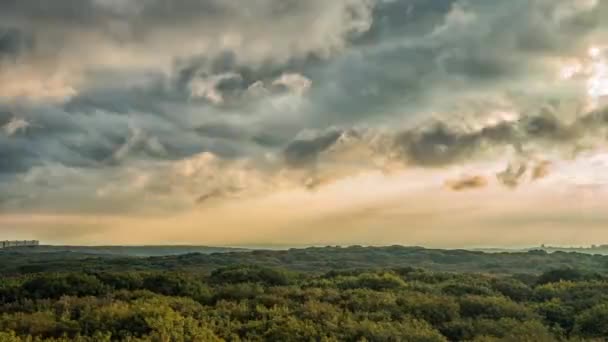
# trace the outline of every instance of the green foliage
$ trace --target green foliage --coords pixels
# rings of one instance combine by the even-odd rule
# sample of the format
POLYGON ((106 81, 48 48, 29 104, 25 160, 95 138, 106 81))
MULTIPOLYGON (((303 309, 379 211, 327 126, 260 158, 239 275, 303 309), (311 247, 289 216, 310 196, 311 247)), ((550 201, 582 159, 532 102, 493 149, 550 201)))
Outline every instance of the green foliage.
POLYGON ((593 272, 585 272, 577 269, 567 268, 561 268, 548 271, 544 273, 538 278, 537 283, 542 285, 543 284, 553 283, 563 281, 572 281, 595 280, 603 278, 598 274, 593 272))
MULTIPOLYGON (((500 341, 562 341, 605 340, 608 336, 608 281, 599 274, 567 270, 552 271, 536 276, 519 276, 432 271, 409 267, 356 270, 352 269, 303 273, 256 265, 233 265, 209 271, 183 270, 176 271, 150 270, 135 271, 128 267, 123 271, 94 269, 89 272, 44 273, 0 277, 0 342, 98 342, 123 341, 127 342, 246 341, 500 341)), ((364 254, 366 249, 353 248, 346 251, 351 255, 364 254)), ((315 260, 315 252, 309 250, 304 257, 315 260)), ((265 257, 274 252, 258 252, 254 257, 265 257)), ((387 253, 404 252, 398 248, 389 249, 387 253)), ((154 262, 165 263, 167 258, 160 258, 154 262)), ((436 260, 446 261, 437 255, 436 260)))
POLYGON ((596 306, 579 314, 576 318, 574 331, 580 336, 592 338, 608 338, 608 304, 604 303, 596 306))
POLYGON ((355 276, 341 277, 336 279, 338 287, 344 289, 350 289, 365 288, 379 291, 384 290, 401 288, 406 286, 406 282, 397 275, 389 273, 383 273, 379 274, 375 273, 364 273, 355 276))
POLYGON ((281 286, 288 285, 293 282, 295 277, 292 273, 282 270, 252 265, 244 266, 239 266, 235 266, 220 268, 211 272, 210 281, 215 284, 227 284, 250 283, 259 283, 271 286, 281 286))
POLYGON ((523 322, 509 318, 504 318, 497 320, 482 320, 474 322, 473 324, 476 335, 472 341, 502 341, 525 342, 551 342, 557 339, 541 322, 533 320, 523 322))
POLYGON ((565 331, 570 331, 573 329, 575 316, 574 314, 575 310, 574 308, 564 303, 559 299, 553 299, 553 300, 542 302, 536 305, 536 312, 542 317, 548 326, 557 327, 565 331))
POLYGON ((69 274, 46 274, 42 276, 35 277, 26 281, 21 287, 24 296, 28 298, 42 299, 47 298, 58 298, 64 295, 85 296, 97 296, 108 292, 109 288, 93 275, 71 273, 69 274))
POLYGON ((95 275, 101 280, 101 281, 108 285, 117 290, 125 289, 126 290, 131 290, 143 288, 144 277, 141 274, 133 272, 102 272, 95 275))
POLYGON ((455 298, 443 295, 436 295, 413 292, 405 292, 400 294, 397 303, 400 309, 407 315, 414 317, 420 318, 436 326, 438 326, 458 319, 460 315, 460 306, 455 298))
POLYGON ((516 279, 510 278, 499 278, 493 280, 491 286, 494 290, 503 295, 515 301, 526 301, 530 299, 533 295, 533 291, 527 285, 520 281, 516 279))
POLYGON ((352 341, 401 341, 424 342, 440 342, 447 341, 445 337, 426 322, 417 320, 408 320, 400 322, 376 322, 368 320, 362 321, 350 321, 345 324, 344 329, 344 334, 352 341))
POLYGON ((203 284, 201 280, 193 278, 192 276, 180 273, 160 273, 149 275, 143 278, 142 285, 143 288, 153 292, 169 296, 174 296, 189 297, 202 302, 207 302, 211 297, 210 291, 207 285, 203 284))
POLYGON ((504 318, 509 318, 525 320, 531 318, 532 314, 531 310, 523 305, 512 301, 505 297, 492 297, 476 296, 469 295, 460 299, 460 312, 463 317, 474 318, 499 319, 504 318))
POLYGON ((478 282, 476 283, 461 279, 456 279, 446 283, 442 288, 442 292, 454 296, 476 295, 485 296, 489 296, 495 294, 493 290, 489 286, 489 284, 481 283, 478 282))
POLYGON ((510 318, 502 318, 497 320, 483 319, 474 320, 468 319, 451 322, 445 325, 441 331, 449 340, 456 341, 492 341, 533 342, 551 342, 559 339, 559 336, 554 335, 549 329, 540 322, 535 320, 524 321, 524 322, 510 318))

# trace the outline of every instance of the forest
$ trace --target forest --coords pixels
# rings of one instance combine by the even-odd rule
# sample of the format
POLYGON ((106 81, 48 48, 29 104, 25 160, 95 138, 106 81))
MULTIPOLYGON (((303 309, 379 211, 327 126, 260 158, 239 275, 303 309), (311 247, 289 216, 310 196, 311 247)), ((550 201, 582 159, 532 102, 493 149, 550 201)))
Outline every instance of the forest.
POLYGON ((34 248, 17 248, 0 251, 0 274, 21 274, 60 271, 105 271, 124 270, 143 271, 178 270, 188 272, 211 271, 219 267, 248 264, 307 272, 325 272, 340 269, 392 268, 407 265, 435 271, 468 272, 499 274, 530 273, 538 274, 549 270, 563 268, 573 268, 585 271, 608 272, 608 256, 597 254, 569 253, 560 251, 549 253, 542 250, 490 253, 479 251, 463 250, 429 249, 420 247, 396 246, 373 247, 353 246, 345 247, 335 246, 300 248, 284 250, 243 250, 224 249, 220 252, 200 253, 190 253, 191 248, 174 248, 169 252, 161 253, 157 247, 135 248, 124 249, 118 248, 105 249, 97 248, 62 248, 42 246, 34 248), (139 257, 143 254, 150 257, 139 257))
POLYGON ((61 342, 134 341, 427 341, 605 341, 608 337, 608 282, 606 257, 566 253, 487 254, 475 252, 430 250, 404 247, 366 248, 362 247, 340 248, 330 247, 298 250, 218 253, 146 258, 111 258, 48 255, 48 270, 40 259, 29 268, 19 262, 33 255, 22 252, 2 252, 0 256, 4 269, 0 278, 0 342, 38 341, 61 342), (400 262, 399 254, 415 253, 417 262, 400 262))

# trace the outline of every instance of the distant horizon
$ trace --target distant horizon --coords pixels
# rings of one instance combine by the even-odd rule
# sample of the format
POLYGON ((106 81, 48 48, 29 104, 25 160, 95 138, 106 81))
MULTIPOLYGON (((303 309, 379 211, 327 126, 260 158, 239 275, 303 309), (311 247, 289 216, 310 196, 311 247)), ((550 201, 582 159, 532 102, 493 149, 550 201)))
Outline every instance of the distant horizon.
MULTIPOLYGON (((204 248, 249 249, 259 249, 276 250, 314 248, 337 247, 343 248, 354 247, 392 247, 394 246, 410 248, 440 249, 451 250, 459 249, 468 250, 521 250, 539 248, 587 249, 608 247, 608 243, 600 243, 584 245, 553 245, 547 244, 516 246, 502 246, 498 245, 488 246, 447 246, 443 247, 439 246, 399 244, 375 244, 371 245, 363 244, 262 244, 240 245, 219 245, 179 243, 173 244, 77 244, 45 243, 44 241, 34 240, 40 242, 39 246, 43 247, 47 246, 52 247, 89 247, 93 248, 112 247, 174 247, 195 248, 199 247, 204 248)), ((30 240, 1 240, 4 241, 32 241, 30 240)))

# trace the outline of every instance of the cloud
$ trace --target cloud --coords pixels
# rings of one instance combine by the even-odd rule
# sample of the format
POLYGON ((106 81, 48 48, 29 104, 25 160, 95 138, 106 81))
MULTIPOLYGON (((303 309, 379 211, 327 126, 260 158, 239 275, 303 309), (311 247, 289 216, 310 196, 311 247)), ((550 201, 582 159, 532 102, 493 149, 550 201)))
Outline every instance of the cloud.
POLYGON ((505 170, 497 174, 497 179, 504 185, 510 188, 514 188, 518 187, 522 178, 525 174, 527 170, 527 166, 524 164, 516 165, 510 164, 505 170))
POLYGON ((311 87, 312 83, 309 79, 299 74, 295 73, 284 73, 280 77, 273 81, 272 85, 276 86, 280 86, 284 87, 298 95, 302 95, 309 91, 311 87))
POLYGON ((26 129, 32 125, 27 121, 26 120, 15 117, 13 117, 10 121, 5 124, 2 128, 3 129, 5 134, 9 136, 12 136, 21 132, 28 130, 26 129))
POLYGON ((196 199, 196 203, 199 204, 203 204, 215 199, 221 198, 225 196, 225 193, 221 191, 217 190, 207 193, 202 195, 196 199))
POLYGON ((546 177, 550 174, 552 165, 553 164, 549 161, 544 160, 538 163, 534 168, 532 172, 532 180, 538 180, 542 179, 546 177))
MULTIPOLYGON (((175 60, 200 56, 217 57, 225 51, 233 51, 239 60, 246 64, 261 65, 269 61, 283 63, 291 59, 314 55, 327 58, 345 49, 350 39, 366 31, 371 26, 373 2, 366 0, 342 0, 329 3, 317 0, 301 3, 272 0, 243 4, 237 1, 189 0, 168 6, 162 1, 137 1, 132 2, 88 0, 77 2, 66 0, 56 1, 53 5, 42 8, 34 1, 25 1, 0 4, 0 20, 12 38, 3 38, 3 45, 17 55, 17 65, 36 64, 40 69, 75 76, 65 81, 67 86, 77 89, 89 82, 88 72, 101 69, 149 69, 168 70, 175 60), (32 41, 25 49, 18 49, 25 41, 32 41)), ((29 93, 30 97, 38 98, 37 93, 29 93)))
POLYGON ((192 97, 197 98, 204 98, 216 105, 224 103, 224 98, 220 88, 225 87, 231 83, 241 83, 242 81, 240 75, 232 73, 228 73, 213 76, 208 78, 200 78, 192 80, 189 85, 192 97))
POLYGON ((343 132, 336 130, 331 130, 331 131, 306 139, 298 139, 293 141, 285 148, 284 155, 286 163, 292 166, 306 166, 315 162, 319 154, 333 145, 342 136, 343 132))
POLYGON ((463 191, 479 189, 484 188, 488 185, 488 181, 485 177, 481 176, 468 176, 456 180, 452 180, 446 181, 445 186, 449 189, 453 191, 463 191))
MULTIPOLYGON (((460 127, 454 123, 436 120, 399 131, 382 131, 374 129, 336 129, 317 133, 305 138, 297 138, 285 148, 284 153, 287 163, 293 165, 314 165, 320 154, 326 152, 331 154, 330 160, 340 160, 339 153, 331 153, 338 144, 351 147, 365 145, 375 153, 389 159, 399 158, 406 165, 418 167, 435 168, 461 164, 485 157, 492 158, 496 155, 496 151, 510 151, 521 157, 527 157, 536 153, 558 152, 564 155, 578 152, 577 143, 591 139, 596 144, 601 145, 603 134, 608 130, 606 111, 598 111, 579 116, 569 123, 561 119, 546 107, 537 114, 523 115, 519 117, 494 120, 477 128, 460 127), (385 150, 379 150, 375 144, 380 139, 385 150)), ((510 169, 509 174, 516 175, 520 173, 510 169)))
POLYGON ((32 37, 28 37, 24 32, 14 28, 6 27, 8 28, 0 28, 0 61, 4 62, 8 62, 13 61, 24 51, 31 47, 32 43, 32 37))
POLYGON ((131 126, 131 134, 122 145, 117 148, 112 155, 111 162, 120 162, 132 154, 140 152, 146 155, 155 156, 161 156, 166 154, 167 152, 162 143, 156 138, 147 136, 147 134, 140 129, 131 126))
POLYGON ((495 148, 511 147, 524 157, 530 151, 542 149, 549 151, 553 150, 570 151, 580 141, 587 139, 596 139, 596 144, 601 144, 601 137, 606 128, 606 111, 596 111, 578 117, 572 122, 561 121, 554 113, 545 109, 536 115, 522 115, 517 120, 500 121, 478 129, 463 130, 456 127, 450 127, 441 122, 416 130, 408 130, 398 135, 396 142, 404 158, 412 163, 424 166, 441 166, 466 161, 495 148))
MULTIPOLYGON (((53 146, 53 151, 40 153, 44 160, 65 162, 71 165, 96 165, 122 146, 129 135, 129 122, 135 116, 139 126, 165 147, 167 159, 183 158, 205 151, 228 157, 258 154, 287 144, 302 130, 320 130, 329 126, 349 128, 360 123, 366 125, 389 124, 400 130, 400 119, 423 109, 427 98, 438 105, 438 110, 455 103, 463 104, 462 97, 446 90, 458 86, 468 96, 482 88, 502 94, 512 86, 524 86, 529 79, 545 79, 549 67, 543 63, 553 55, 578 53, 576 47, 554 50, 548 47, 540 54, 512 41, 525 38, 539 26, 548 28, 542 31, 565 47, 578 44, 572 36, 583 39, 600 28, 591 10, 604 11, 603 5, 571 6, 565 1, 532 3, 521 1, 500 5, 500 10, 492 10, 482 2, 430 1, 347 1, 280 4, 270 0, 244 6, 232 2, 188 1, 165 8, 158 2, 84 1, 76 5, 64 0, 43 10, 31 2, 4 4, 3 12, 10 37, 11 54, 15 56, 14 69, 27 68, 40 80, 26 83, 27 93, 64 100, 53 111, 66 113, 53 127, 63 124, 75 130, 69 139, 47 127, 48 136, 35 142, 53 146), (482 64, 502 66, 503 47, 523 57, 505 64, 505 73, 491 73, 482 64), (97 137, 80 148, 76 136, 99 124, 97 137), (500 32, 489 29, 507 18, 525 22, 500 32), (503 84, 517 69, 526 69, 522 84, 503 84), (306 39, 298 38, 296 43, 288 44, 304 30, 312 30, 306 39), (554 18, 537 17, 544 12, 561 13, 554 18), (239 139, 233 140, 221 136, 228 132, 239 139), (46 38, 62 38, 63 44, 49 44, 58 40, 46 38), (35 85, 39 83, 57 82, 53 86, 35 85), (488 47, 483 52, 473 47, 482 45, 488 47), (217 133, 210 131, 211 127, 222 128, 217 133), (528 63, 543 67, 529 69, 528 63), (78 156, 67 156, 73 149, 78 156), (477 83, 481 78, 491 83, 477 83)), ((460 132, 442 123, 422 134, 406 128, 400 145, 406 157, 421 165, 446 165, 467 158, 483 148, 474 145, 512 139, 513 125, 505 124, 487 128, 485 132, 460 132)), ((539 130, 560 130, 541 134, 558 139, 564 134, 577 134, 566 127, 551 127, 551 119, 529 123, 539 130)), ((513 98, 511 105, 519 112, 534 111, 524 100, 513 98)), ((37 123, 43 114, 31 113, 29 119, 37 123)), ((19 87, 20 82, 6 82, 7 87, 19 87)))
POLYGON ((509 188, 518 188, 527 177, 529 182, 536 182, 549 176, 551 172, 552 162, 545 160, 535 162, 531 162, 513 163, 509 164, 505 170, 498 173, 496 176, 501 184, 509 188))
MULTIPOLYGON (((372 198, 378 185, 395 181, 394 176, 405 172, 402 192, 419 183, 436 190, 446 178, 453 188, 465 191, 470 201, 494 192, 524 197, 530 192, 566 187, 569 163, 606 147, 608 115, 603 98, 605 51, 608 41, 608 2, 589 0, 517 0, 494 3, 483 0, 383 0, 289 1, 187 0, 169 3, 158 0, 58 0, 41 7, 38 0, 1 1, 0 5, 0 209, 18 213, 46 212, 136 215, 167 214, 191 210, 215 210, 223 206, 257 200, 280 193, 297 192, 307 204, 345 184, 372 198), (520 190, 510 191, 489 184, 499 174, 497 182, 520 190), (370 175, 379 178, 368 184, 363 179, 370 175), (470 177, 453 177, 458 174, 479 175, 470 177)), ((378 221, 366 221, 370 211, 355 212, 366 224, 346 220, 355 226, 378 226, 378 221)), ((383 203, 370 205, 372 216, 386 211, 383 203)), ((428 202, 419 212, 432 212, 434 203, 428 202)), ((332 201, 349 202, 352 198, 335 196, 332 201)), ((440 196, 461 196, 444 191, 440 196)), ((494 203, 489 194, 483 204, 494 203)), ((596 177, 585 172, 581 178, 596 177)))

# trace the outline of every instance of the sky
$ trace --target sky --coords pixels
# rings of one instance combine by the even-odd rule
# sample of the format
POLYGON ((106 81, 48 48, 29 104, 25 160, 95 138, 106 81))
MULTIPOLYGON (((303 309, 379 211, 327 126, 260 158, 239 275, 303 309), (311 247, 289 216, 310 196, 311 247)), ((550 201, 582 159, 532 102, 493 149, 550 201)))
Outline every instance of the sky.
POLYGON ((608 0, 193 0, 5 0, 0 2, 0 239, 40 239, 43 243, 68 244, 345 245, 416 245, 444 247, 608 244, 608 0))

